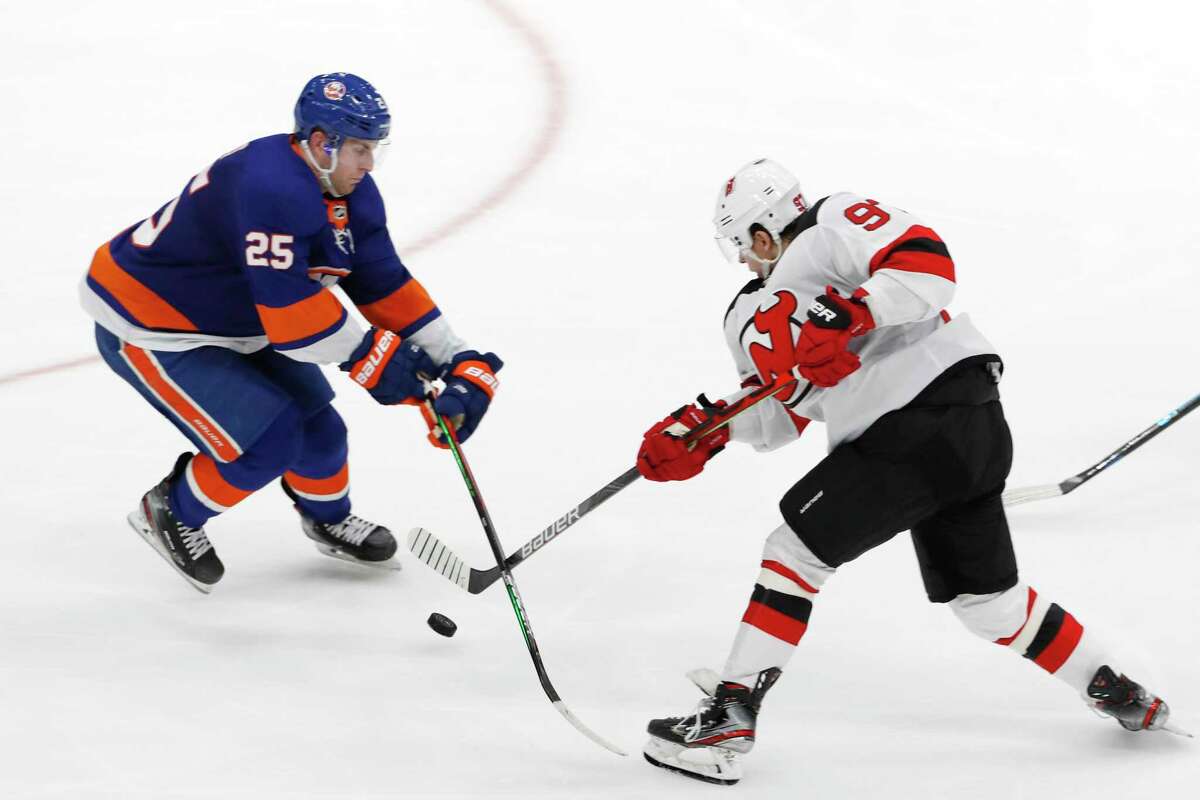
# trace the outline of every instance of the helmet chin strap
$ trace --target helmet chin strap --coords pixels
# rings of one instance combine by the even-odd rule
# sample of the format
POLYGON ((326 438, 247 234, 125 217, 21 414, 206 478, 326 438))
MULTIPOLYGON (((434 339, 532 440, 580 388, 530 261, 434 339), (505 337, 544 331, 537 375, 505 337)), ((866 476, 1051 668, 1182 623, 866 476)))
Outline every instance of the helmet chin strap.
POLYGON ((310 165, 318 174, 319 180, 325 192, 335 197, 344 196, 335 190, 330 176, 337 167, 338 163, 338 150, 333 148, 330 152, 331 164, 328 169, 321 167, 315 159, 309 145, 309 141, 305 139, 299 143, 310 165))

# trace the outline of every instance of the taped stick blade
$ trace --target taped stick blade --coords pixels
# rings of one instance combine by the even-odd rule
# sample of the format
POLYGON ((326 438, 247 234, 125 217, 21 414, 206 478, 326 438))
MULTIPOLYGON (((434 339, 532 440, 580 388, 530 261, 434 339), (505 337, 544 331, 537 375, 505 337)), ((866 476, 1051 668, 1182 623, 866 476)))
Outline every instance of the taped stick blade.
POLYGON ((431 532, 421 527, 414 527, 408 532, 407 541, 409 550, 422 562, 464 590, 469 590, 469 583, 471 568, 431 532))

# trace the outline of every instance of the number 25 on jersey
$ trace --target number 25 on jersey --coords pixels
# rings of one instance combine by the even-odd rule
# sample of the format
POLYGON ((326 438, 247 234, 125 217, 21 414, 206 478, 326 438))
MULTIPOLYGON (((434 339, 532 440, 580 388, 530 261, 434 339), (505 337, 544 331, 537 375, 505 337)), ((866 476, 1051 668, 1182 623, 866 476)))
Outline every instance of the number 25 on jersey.
POLYGON ((247 245, 245 253, 247 266, 267 266, 281 270, 287 270, 294 262, 294 255, 291 248, 295 236, 288 234, 269 234, 257 231, 248 232, 245 240, 247 245), (270 257, 265 256, 269 253, 270 257))

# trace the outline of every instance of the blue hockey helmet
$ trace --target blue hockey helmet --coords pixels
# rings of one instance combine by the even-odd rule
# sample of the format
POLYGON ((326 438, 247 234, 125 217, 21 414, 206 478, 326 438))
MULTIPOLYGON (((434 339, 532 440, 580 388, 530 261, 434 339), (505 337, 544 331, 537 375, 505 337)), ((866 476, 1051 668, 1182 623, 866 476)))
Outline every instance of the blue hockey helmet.
POLYGON ((329 148, 336 149, 346 137, 368 140, 385 140, 389 134, 391 119, 387 105, 377 90, 365 79, 349 73, 340 72, 319 75, 311 79, 301 92, 294 109, 295 133, 300 140, 306 141, 316 129, 322 130, 329 138, 329 148))

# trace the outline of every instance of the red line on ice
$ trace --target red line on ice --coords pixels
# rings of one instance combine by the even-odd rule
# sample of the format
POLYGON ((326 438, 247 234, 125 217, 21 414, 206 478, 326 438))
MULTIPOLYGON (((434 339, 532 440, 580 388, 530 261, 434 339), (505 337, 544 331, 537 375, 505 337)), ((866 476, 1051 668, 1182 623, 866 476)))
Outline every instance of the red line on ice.
MULTIPOLYGON (((566 81, 562 70, 545 38, 502 0, 480 0, 522 39, 537 61, 547 95, 547 105, 540 129, 523 158, 487 193, 473 205, 453 216, 432 231, 398 248, 402 256, 409 256, 451 237, 473 220, 499 206, 520 187, 553 150, 565 119, 566 81)), ((0 376, 0 386, 101 361, 99 355, 90 355, 0 376)))

